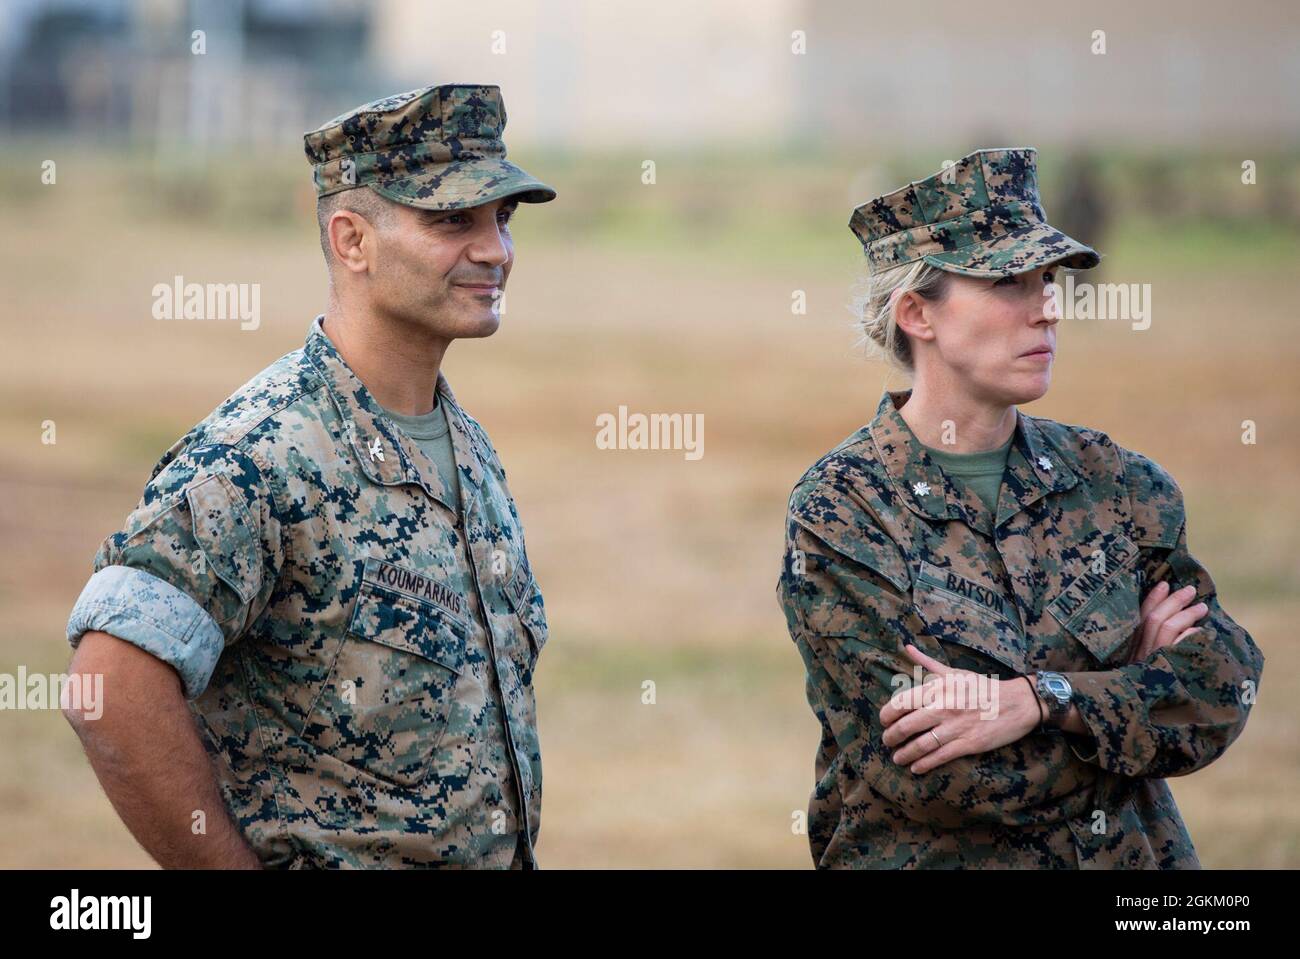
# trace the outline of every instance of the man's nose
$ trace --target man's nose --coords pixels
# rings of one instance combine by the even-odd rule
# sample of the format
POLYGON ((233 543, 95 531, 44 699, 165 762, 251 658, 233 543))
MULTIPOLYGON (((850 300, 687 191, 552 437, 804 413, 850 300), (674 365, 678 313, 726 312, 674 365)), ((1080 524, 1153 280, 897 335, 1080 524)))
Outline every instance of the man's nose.
POLYGON ((497 266, 504 264, 510 259, 511 247, 509 239, 494 219, 476 231, 468 251, 469 258, 474 262, 497 266))

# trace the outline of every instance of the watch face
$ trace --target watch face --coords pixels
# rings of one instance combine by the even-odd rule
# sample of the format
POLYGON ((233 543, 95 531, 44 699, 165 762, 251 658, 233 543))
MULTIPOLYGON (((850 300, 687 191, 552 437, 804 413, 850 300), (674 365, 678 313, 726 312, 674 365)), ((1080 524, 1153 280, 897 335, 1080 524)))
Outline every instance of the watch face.
POLYGON ((1045 677, 1045 685, 1051 694, 1059 698, 1068 698, 1071 693, 1071 688, 1067 680, 1062 677, 1056 676, 1045 677))

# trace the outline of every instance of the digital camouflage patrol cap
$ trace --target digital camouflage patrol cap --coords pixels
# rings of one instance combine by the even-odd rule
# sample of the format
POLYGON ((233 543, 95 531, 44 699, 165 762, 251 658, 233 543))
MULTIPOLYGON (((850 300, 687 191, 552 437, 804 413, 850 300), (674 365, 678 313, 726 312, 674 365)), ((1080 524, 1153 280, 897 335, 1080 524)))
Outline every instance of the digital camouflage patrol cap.
POLYGON ((539 203, 555 199, 555 191, 505 159, 506 149, 502 138, 507 116, 498 85, 446 84, 421 88, 364 104, 303 135, 305 152, 314 169, 314 181, 318 198, 365 185, 392 201, 424 209, 446 210, 471 207, 515 194, 523 202, 539 203))
POLYGON ((942 270, 973 277, 997 277, 1022 273, 1056 263, 1080 270, 1095 267, 1100 261, 1100 254, 1049 225, 1039 199, 1035 148, 1001 148, 975 151, 934 175, 856 207, 848 226, 863 244, 872 273, 921 259, 942 270))

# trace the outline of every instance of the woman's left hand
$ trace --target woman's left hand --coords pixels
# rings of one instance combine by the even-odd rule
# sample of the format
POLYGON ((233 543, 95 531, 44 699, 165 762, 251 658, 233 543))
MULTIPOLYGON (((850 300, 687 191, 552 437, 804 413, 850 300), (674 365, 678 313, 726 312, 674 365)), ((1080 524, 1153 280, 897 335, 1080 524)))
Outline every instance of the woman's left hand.
POLYGON ((1018 740, 1038 726, 1041 716, 1037 695, 1022 676, 1006 681, 965 670, 954 669, 929 657, 910 644, 905 647, 909 657, 933 675, 920 685, 896 692, 879 713, 885 729, 882 740, 887 748, 896 749, 891 758, 900 765, 910 765, 912 773, 925 773, 957 757, 983 753, 1018 740))

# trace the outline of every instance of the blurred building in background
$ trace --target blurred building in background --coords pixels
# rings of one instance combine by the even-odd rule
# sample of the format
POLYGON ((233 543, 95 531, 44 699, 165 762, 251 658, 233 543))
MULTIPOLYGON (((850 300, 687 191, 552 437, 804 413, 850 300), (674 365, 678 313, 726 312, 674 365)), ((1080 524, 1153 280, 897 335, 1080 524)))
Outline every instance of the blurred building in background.
POLYGON ((112 142, 181 142, 196 145, 284 143, 339 112, 338 106, 375 81, 371 58, 373 9, 352 0, 50 0, 10 4, 0 17, 0 123, 14 131, 88 136, 112 142))
POLYGON ((1282 148, 1295 145, 1300 131, 1300 7, 1290 0, 1190 1, 1172 7, 1103 0, 1075 9, 1008 0, 985 14, 958 0, 931 0, 921 18, 905 5, 855 0, 670 0, 610 3, 599 0, 501 0, 474 4, 397 0, 9 0, 0 9, 0 125, 9 130, 63 131, 147 140, 174 137, 192 142, 254 142, 296 137, 361 100, 433 82, 493 82, 505 88, 514 140, 577 148, 671 144, 686 147, 732 142, 890 147, 976 141, 989 146, 1033 117, 1036 136, 1052 143, 1210 146, 1235 137, 1282 148), (192 54, 193 30, 205 31, 206 53, 192 54))
POLYGON ((952 141, 1002 145, 1029 121, 1041 141, 1069 145, 1122 145, 1148 151, 1171 147, 1218 148, 1235 139, 1272 148, 1295 146, 1300 130, 1300 5, 1291 0, 1185 0, 1181 2, 1136 3, 1101 0, 1072 5, 1006 0, 991 7, 974 7, 960 0, 929 0, 921 17, 908 5, 848 0, 817 0, 806 5, 809 28, 821 55, 810 59, 801 86, 811 105, 807 124, 840 141, 925 144, 952 141))

